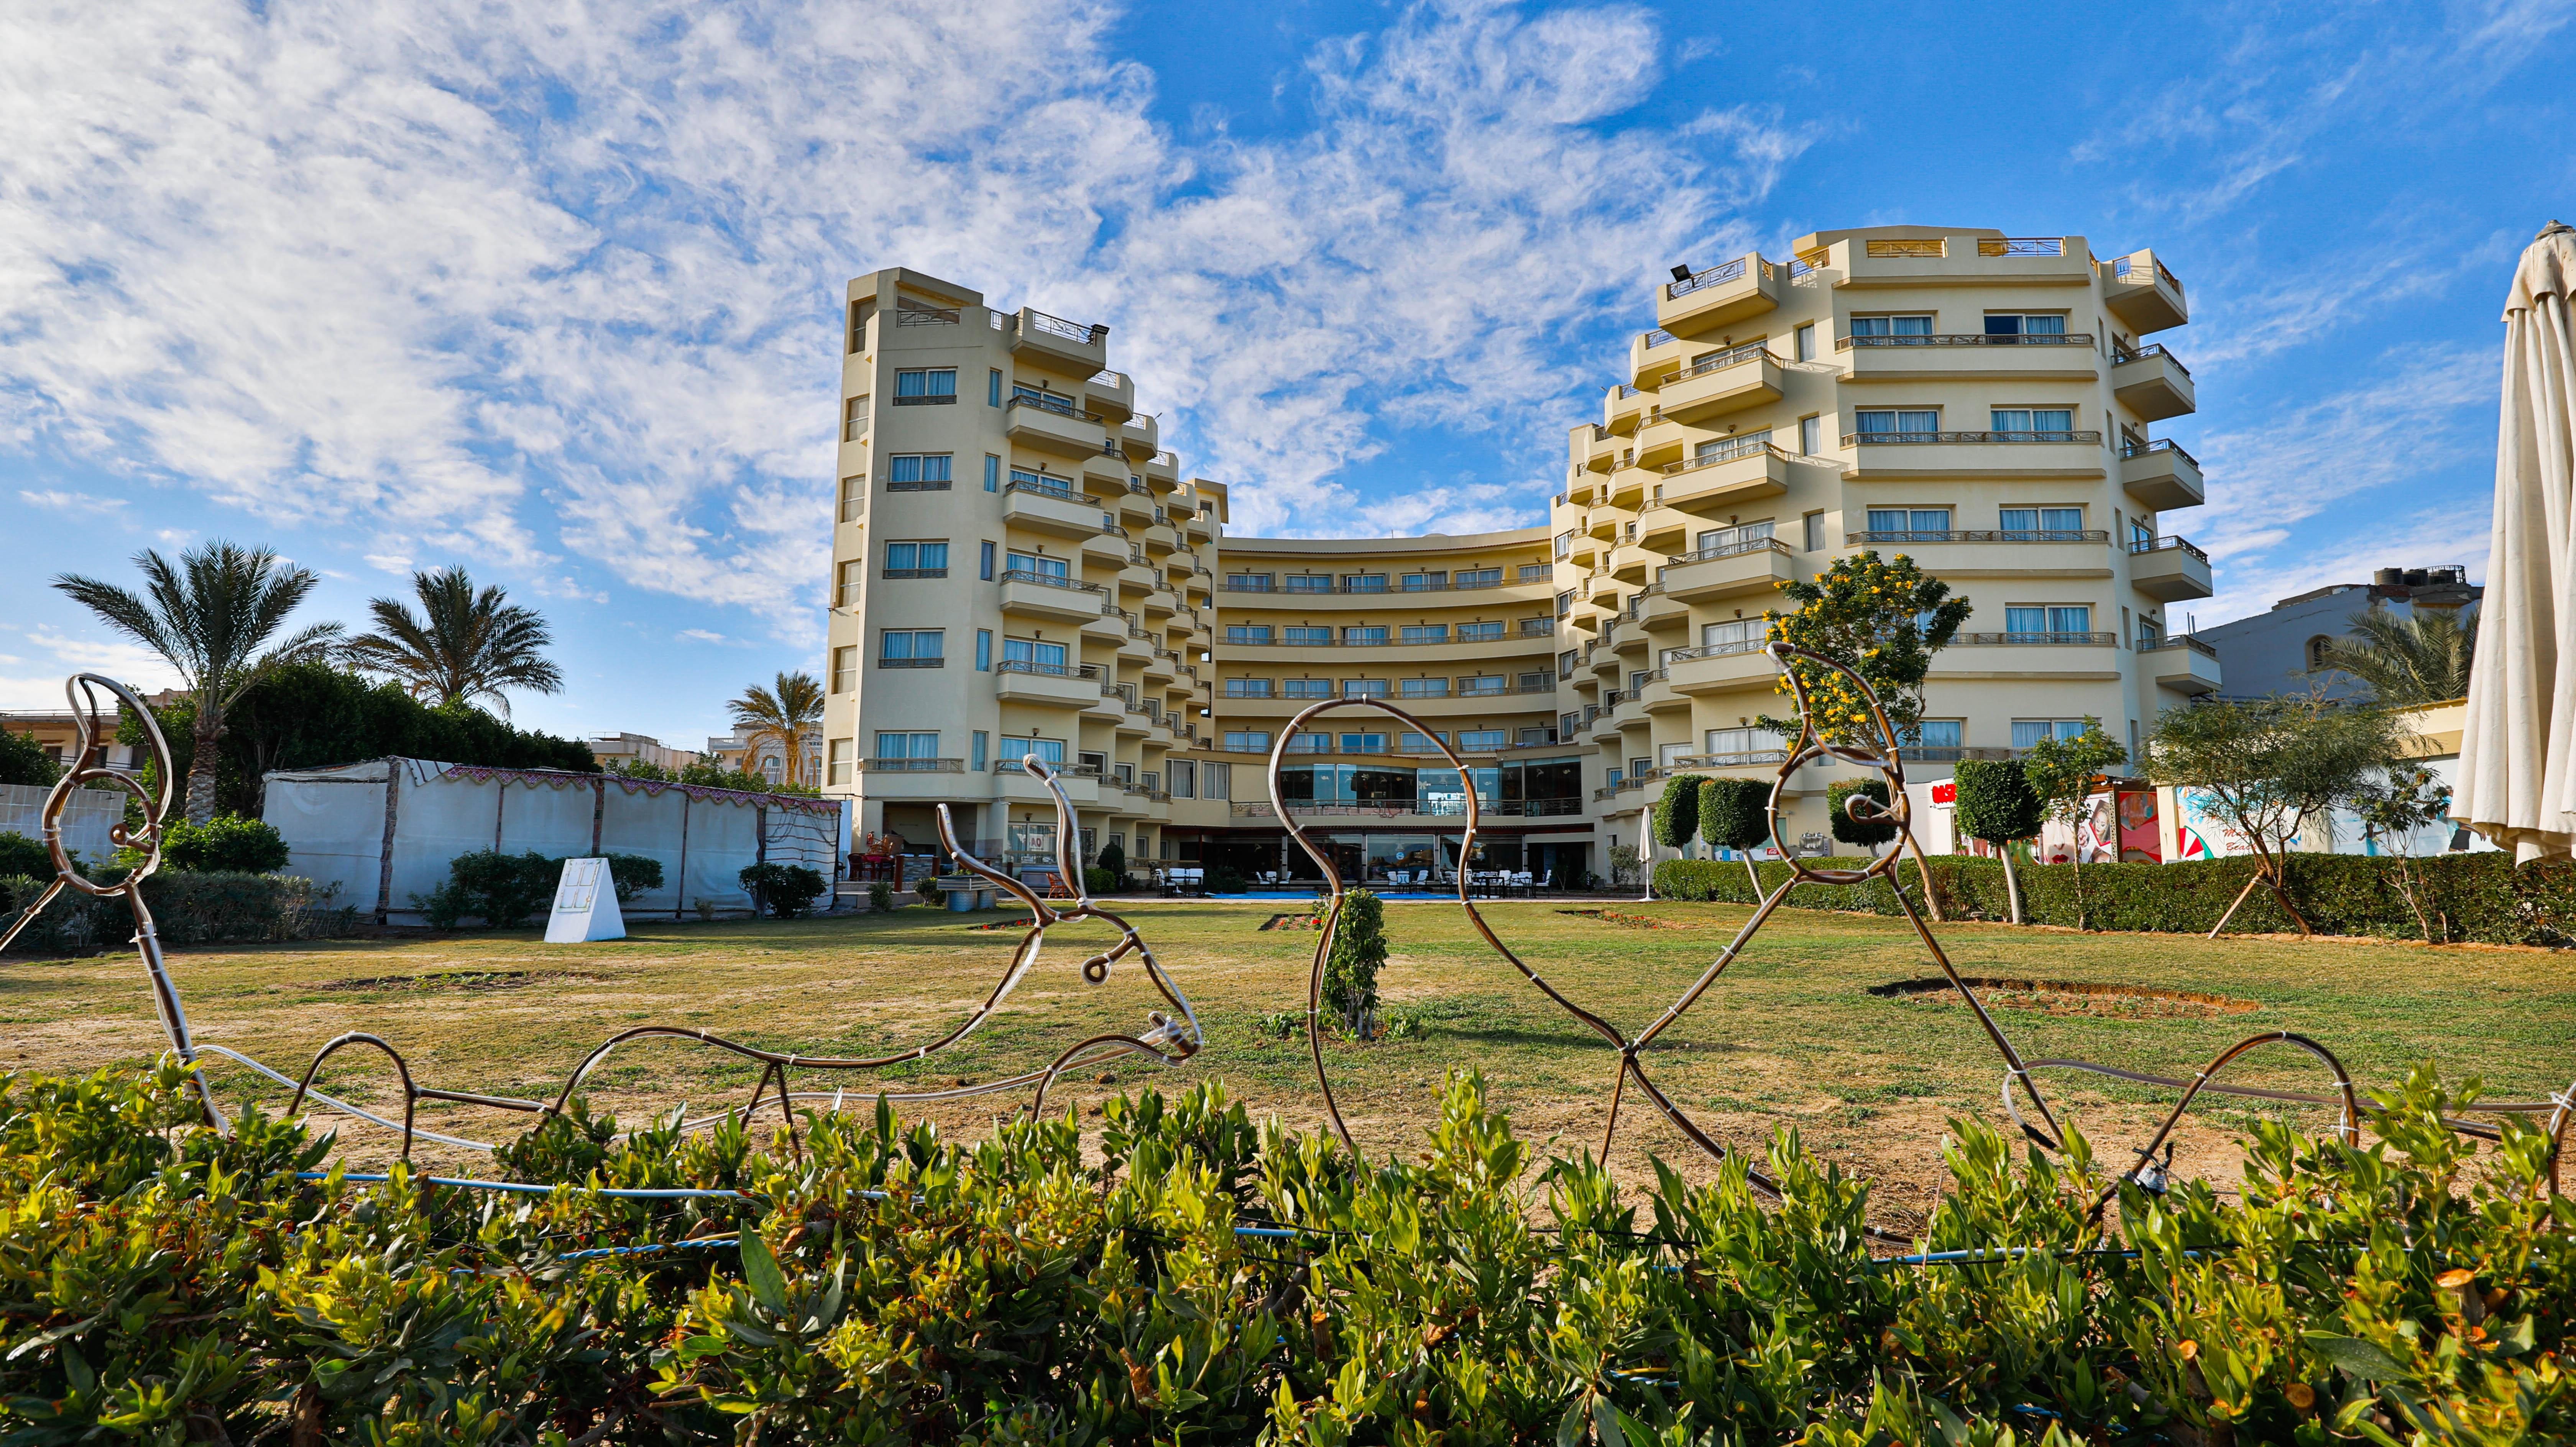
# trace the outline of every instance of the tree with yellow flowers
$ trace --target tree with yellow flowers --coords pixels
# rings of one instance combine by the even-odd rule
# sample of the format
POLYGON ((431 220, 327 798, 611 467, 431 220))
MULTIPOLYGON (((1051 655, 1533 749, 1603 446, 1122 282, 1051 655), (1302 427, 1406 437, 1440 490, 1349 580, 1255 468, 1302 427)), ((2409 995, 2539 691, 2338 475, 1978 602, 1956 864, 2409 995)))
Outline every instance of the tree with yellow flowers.
MULTIPOLYGON (((1812 581, 1792 581, 1780 586, 1796 611, 1767 611, 1768 636, 1848 666, 1873 689, 1898 739, 1880 739, 1870 719, 1868 701, 1845 675, 1814 663, 1793 660, 1789 667, 1805 686, 1818 734, 1824 741, 1878 750, 1913 737, 1923 717, 1925 683, 1932 653, 1947 645, 1972 612, 1968 599, 1951 597, 1948 585, 1925 574, 1909 555, 1885 561, 1873 550, 1836 561, 1812 581)), ((1800 721, 1764 716, 1756 722, 1794 740, 1800 721)), ((1782 694, 1791 692, 1785 674, 1776 686, 1782 694)))

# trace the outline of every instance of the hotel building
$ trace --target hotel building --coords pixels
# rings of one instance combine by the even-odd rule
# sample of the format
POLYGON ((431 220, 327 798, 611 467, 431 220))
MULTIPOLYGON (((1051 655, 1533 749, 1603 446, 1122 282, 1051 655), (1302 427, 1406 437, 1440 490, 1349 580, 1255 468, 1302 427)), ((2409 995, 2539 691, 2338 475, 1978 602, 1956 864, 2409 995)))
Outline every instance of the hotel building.
MULTIPOLYGON (((1866 549, 1911 555, 1975 606, 1967 628, 1935 660, 1913 773, 1938 778, 1960 758, 2000 757, 2092 718, 2134 746, 2159 711, 2219 686, 2214 652, 2168 626, 2165 606, 2211 594, 2207 557, 2170 531, 2172 514, 2202 502, 2197 464, 2150 425, 2194 410, 2191 375, 2152 335, 2188 320, 2182 286, 2149 250, 2099 260, 2081 237, 2021 238, 1958 228, 1878 227, 1805 236, 1785 262, 1750 255, 1697 271, 1678 266, 1605 396, 1601 421, 1577 424, 1547 527, 1465 536, 1324 540, 1224 538, 1225 487, 1183 473, 1107 352, 1107 328, 990 307, 972 290, 896 268, 850 286, 824 751, 826 791, 859 796, 861 830, 891 829, 929 850, 931 805, 944 801, 982 852, 1039 856, 1051 849, 1052 808, 1016 765, 1027 751, 1061 763, 1090 851, 1312 874, 1272 811, 1263 769, 1290 716, 1323 698, 1380 697, 1419 722, 1356 706, 1324 713, 1283 759, 1286 804, 1348 869, 1454 862, 1461 782, 1430 736, 1459 753, 1485 806, 1481 862, 1578 879, 1639 838, 1642 812, 1671 772, 1770 774, 1783 755, 1754 719, 1787 710, 1759 644, 1779 584, 1866 549)), ((1825 833, 1823 797, 1837 770, 1809 765, 1793 782, 1792 836, 1825 833)))

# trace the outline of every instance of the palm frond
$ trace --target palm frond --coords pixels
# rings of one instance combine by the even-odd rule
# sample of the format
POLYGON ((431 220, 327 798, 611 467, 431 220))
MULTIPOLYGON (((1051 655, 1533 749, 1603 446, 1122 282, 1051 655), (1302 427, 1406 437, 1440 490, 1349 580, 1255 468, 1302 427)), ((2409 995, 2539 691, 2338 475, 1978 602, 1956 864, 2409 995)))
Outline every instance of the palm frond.
POLYGON ((2325 643, 2315 672, 2340 671, 2366 686, 2381 703, 2400 706, 2445 701, 2465 696, 2475 652, 2477 621, 2473 613, 2464 620, 2457 609, 2415 608, 2403 616, 2376 604, 2349 617, 2350 636, 2325 643))
POLYGON ((545 693, 559 692, 563 685, 561 670, 539 652, 552 642, 543 618, 531 609, 506 603, 504 590, 495 585, 476 592, 462 566, 414 574, 414 593, 421 607, 417 615, 401 599, 377 598, 370 604, 375 630, 352 641, 350 655, 361 667, 397 681, 417 697, 431 698, 441 706, 488 700, 506 717, 511 707, 504 689, 514 687, 545 693))

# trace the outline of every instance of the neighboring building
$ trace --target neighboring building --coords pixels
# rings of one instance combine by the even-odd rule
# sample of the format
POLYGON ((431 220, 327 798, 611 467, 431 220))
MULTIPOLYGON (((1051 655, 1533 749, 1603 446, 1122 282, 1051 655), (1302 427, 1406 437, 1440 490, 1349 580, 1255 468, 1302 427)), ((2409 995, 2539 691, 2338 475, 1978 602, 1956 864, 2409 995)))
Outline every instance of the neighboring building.
POLYGON ((719 766, 759 776, 772 786, 790 783, 813 788, 822 776, 823 734, 820 728, 808 728, 801 736, 802 761, 794 779, 788 780, 785 755, 775 734, 763 735, 752 725, 737 725, 729 736, 709 736, 703 754, 719 766))
POLYGON ((695 756, 689 751, 661 745, 656 738, 630 733, 620 733, 588 740, 587 745, 595 760, 604 767, 621 763, 640 763, 675 772, 695 761, 695 756))
MULTIPOLYGON (((60 764, 69 768, 78 742, 77 716, 69 709, 0 711, 0 731, 30 736, 60 764)), ((122 772, 136 772, 148 761, 149 748, 140 744, 129 745, 110 741, 105 750, 104 766, 122 772)), ((172 689, 142 696, 146 704, 159 711, 187 696, 180 691, 172 689)))
MULTIPOLYGON (((1599 423, 1578 426, 1550 526, 1461 537, 1224 540, 1225 488, 1183 479, 1124 375, 1108 369, 1105 328, 988 307, 978 292, 895 268, 850 287, 823 772, 826 792, 860 796, 859 832, 890 828, 927 849, 941 802, 980 852, 1037 859, 1051 850, 1052 808, 1017 763, 1029 751, 1062 764, 1089 851, 1114 840, 1130 855, 1313 873, 1271 812, 1262 766, 1286 720, 1320 698, 1380 693, 1460 751, 1484 798, 1483 860, 1576 878, 1637 837, 1659 780, 1675 770, 1768 776, 1782 756, 1752 718, 1786 709, 1759 648, 1776 585, 1863 549, 1911 554, 1977 605, 1966 632, 1936 660, 1916 778, 2095 719, 2133 743, 2161 711, 2219 686, 2214 651, 2167 626, 2166 605, 2211 594, 2207 557, 2167 530, 2167 515, 2202 502, 2197 464, 2148 425, 2194 410, 2189 372, 2147 335, 2187 320, 2181 286, 2149 251, 2097 262, 2081 237, 2026 239, 1960 229, 1889 227, 1809 235, 1786 264, 1751 255, 1659 286, 1655 329, 1636 338, 1599 423)), ((1454 862, 1459 786, 1430 741, 1373 709, 1324 714, 1282 779, 1291 807, 1347 869, 1454 862)), ((1793 787, 1790 832, 1822 832, 1830 769, 1810 766, 1793 787)))
POLYGON ((2216 649, 2231 693, 2249 697, 2278 692, 2302 692, 2319 685, 2331 696, 2341 697, 2362 689, 2357 681, 2338 670, 2320 670, 2328 643, 2349 636, 2353 617, 2377 606, 2405 618, 2418 608, 2461 610, 2463 621, 2478 608, 2483 589, 2467 582, 2465 567, 2450 565, 2435 568, 2380 568, 2370 583, 2331 585, 2276 602, 2268 612, 2199 630, 2196 636, 2216 649))

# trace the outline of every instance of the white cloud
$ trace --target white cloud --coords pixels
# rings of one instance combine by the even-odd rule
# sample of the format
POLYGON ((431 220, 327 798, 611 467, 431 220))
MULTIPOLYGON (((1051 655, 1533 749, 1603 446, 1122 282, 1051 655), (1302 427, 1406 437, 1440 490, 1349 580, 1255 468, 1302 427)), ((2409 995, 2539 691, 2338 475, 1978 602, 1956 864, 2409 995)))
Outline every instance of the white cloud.
POLYGON ((82 637, 67 635, 46 624, 25 629, 26 641, 47 656, 38 658, 0 657, 0 663, 26 671, 0 676, 0 709, 65 709, 65 680, 71 673, 88 671, 106 675, 146 693, 178 685, 178 676, 157 653, 143 646, 106 636, 82 637))
POLYGON ((370 553, 363 555, 364 561, 378 570, 400 576, 408 576, 413 570, 413 561, 410 557, 398 554, 370 553))
POLYGON ((684 639, 714 643, 722 643, 727 641, 726 636, 720 633, 702 629, 692 628, 681 630, 677 636, 684 639))
POLYGON ((119 498, 103 498, 52 489, 38 491, 21 489, 18 494, 27 503, 52 510, 67 512, 103 511, 126 506, 126 500, 119 498))

